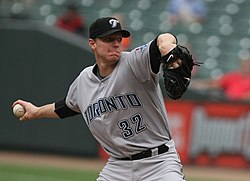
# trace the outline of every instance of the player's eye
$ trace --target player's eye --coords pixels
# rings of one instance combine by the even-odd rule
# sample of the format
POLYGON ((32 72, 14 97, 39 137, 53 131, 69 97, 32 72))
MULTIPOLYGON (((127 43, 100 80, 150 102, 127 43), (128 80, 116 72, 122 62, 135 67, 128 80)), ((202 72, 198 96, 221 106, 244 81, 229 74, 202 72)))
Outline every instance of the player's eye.
POLYGON ((108 43, 114 42, 116 40, 120 43, 122 41, 122 37, 105 37, 100 39, 103 40, 101 41, 108 43))
POLYGON ((119 43, 122 42, 122 37, 118 37, 117 40, 119 43))

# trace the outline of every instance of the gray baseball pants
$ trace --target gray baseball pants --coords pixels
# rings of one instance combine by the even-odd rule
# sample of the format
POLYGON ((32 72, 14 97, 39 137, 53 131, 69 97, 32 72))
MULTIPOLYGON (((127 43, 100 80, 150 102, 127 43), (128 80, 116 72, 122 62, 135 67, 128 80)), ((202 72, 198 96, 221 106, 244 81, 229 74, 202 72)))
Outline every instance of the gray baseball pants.
POLYGON ((171 140, 165 144, 169 147, 169 151, 165 153, 147 158, 142 159, 138 160, 119 160, 111 157, 105 166, 100 173, 96 181, 185 181, 184 175, 182 171, 182 165, 178 154, 175 148, 175 144, 173 140, 171 140))

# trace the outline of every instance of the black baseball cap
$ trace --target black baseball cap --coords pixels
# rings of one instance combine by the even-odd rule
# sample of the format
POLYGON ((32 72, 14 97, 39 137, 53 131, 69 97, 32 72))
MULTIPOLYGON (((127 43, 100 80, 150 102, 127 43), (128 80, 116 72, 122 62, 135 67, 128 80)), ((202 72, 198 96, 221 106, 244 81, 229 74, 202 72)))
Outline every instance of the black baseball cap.
POLYGON ((89 30, 89 37, 93 39, 95 38, 99 38, 107 36, 117 32, 121 32, 122 33, 122 37, 128 37, 130 36, 130 32, 126 30, 123 30, 120 23, 116 18, 112 17, 103 17, 98 19, 91 24, 89 30))

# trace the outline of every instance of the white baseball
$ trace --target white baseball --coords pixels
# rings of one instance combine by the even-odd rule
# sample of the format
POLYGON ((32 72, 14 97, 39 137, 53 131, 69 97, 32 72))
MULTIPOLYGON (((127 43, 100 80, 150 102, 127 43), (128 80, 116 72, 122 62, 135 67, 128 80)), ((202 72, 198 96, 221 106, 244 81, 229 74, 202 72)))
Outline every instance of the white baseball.
POLYGON ((20 118, 21 117, 25 114, 25 110, 23 106, 19 104, 17 104, 13 107, 13 111, 14 115, 20 118))

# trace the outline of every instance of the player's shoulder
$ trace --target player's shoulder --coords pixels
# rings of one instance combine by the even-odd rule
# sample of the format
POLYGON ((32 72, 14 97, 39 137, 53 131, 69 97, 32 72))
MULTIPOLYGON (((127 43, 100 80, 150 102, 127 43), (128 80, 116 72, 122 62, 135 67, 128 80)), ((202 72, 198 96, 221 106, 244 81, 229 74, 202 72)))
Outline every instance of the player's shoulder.
POLYGON ((123 53, 122 51, 122 57, 126 57, 133 56, 135 54, 141 54, 148 50, 149 47, 152 41, 148 42, 150 43, 146 43, 137 47, 133 49, 129 52, 124 51, 123 53))
POLYGON ((123 51, 121 55, 121 59, 126 59, 129 55, 131 52, 123 51))
POLYGON ((83 69, 82 69, 80 73, 79 72, 79 77, 82 77, 87 75, 91 73, 93 69, 94 65, 86 67, 83 69))
POLYGON ((134 52, 136 54, 144 54, 149 52, 149 48, 153 40, 149 42, 139 46, 132 50, 132 52, 134 52))
POLYGON ((83 69, 82 72, 88 72, 92 71, 93 67, 94 69, 95 63, 94 65, 88 66, 83 69))

